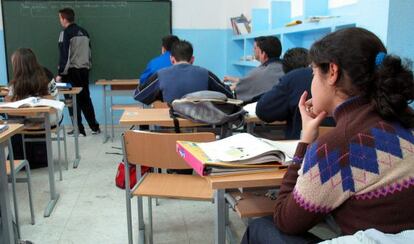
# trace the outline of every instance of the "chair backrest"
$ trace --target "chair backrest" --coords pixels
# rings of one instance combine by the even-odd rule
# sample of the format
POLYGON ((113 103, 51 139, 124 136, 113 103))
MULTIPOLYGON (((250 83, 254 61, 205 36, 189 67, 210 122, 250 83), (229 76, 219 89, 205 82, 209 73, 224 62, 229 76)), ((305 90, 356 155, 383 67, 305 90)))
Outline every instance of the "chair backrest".
POLYGON ((168 104, 164 102, 158 101, 156 101, 152 103, 152 107, 155 108, 169 108, 168 104))
POLYGON ((196 133, 160 133, 140 131, 127 131, 123 134, 125 159, 128 163, 142 165, 159 168, 178 169, 187 169, 191 167, 176 153, 176 141, 178 140, 200 142, 209 142, 215 140, 215 134, 210 132, 196 133))

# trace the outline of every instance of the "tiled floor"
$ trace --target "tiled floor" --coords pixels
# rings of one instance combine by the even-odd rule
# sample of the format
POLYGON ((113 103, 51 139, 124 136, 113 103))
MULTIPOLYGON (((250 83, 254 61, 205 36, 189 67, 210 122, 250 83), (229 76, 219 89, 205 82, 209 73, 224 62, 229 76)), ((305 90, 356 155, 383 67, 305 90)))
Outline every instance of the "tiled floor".
MULTIPOLYGON (((60 197, 51 217, 43 218, 43 211, 49 199, 49 190, 47 169, 40 169, 32 170, 36 221, 35 225, 30 225, 30 216, 27 198, 27 189, 24 183, 17 186, 22 236, 23 239, 30 240, 37 244, 105 243, 112 244, 127 244, 126 212, 125 203, 125 193, 114 186, 114 179, 118 163, 121 159, 121 155, 106 154, 106 152, 121 152, 111 146, 120 147, 119 137, 113 142, 102 143, 102 135, 91 135, 89 132, 87 137, 80 137, 80 151, 82 159, 78 168, 73 170, 70 163, 69 170, 63 170, 63 181, 57 181, 56 187, 60 197)), ((199 202, 161 199, 159 206, 153 206, 154 232, 154 243, 213 243, 214 237, 214 205, 209 202, 199 202)), ((235 213, 231 211, 230 216, 232 227, 236 232, 238 241, 240 240, 245 228, 242 222, 235 213)), ((74 158, 73 137, 68 137, 68 147, 70 159, 74 158)), ((132 205, 134 231, 137 227, 136 200, 134 199, 132 205)), ((138 234, 135 230, 133 243, 137 243, 138 234)), ((146 199, 144 199, 144 213, 146 213, 146 199)), ((120 135, 121 131, 119 128, 116 134, 120 135)))

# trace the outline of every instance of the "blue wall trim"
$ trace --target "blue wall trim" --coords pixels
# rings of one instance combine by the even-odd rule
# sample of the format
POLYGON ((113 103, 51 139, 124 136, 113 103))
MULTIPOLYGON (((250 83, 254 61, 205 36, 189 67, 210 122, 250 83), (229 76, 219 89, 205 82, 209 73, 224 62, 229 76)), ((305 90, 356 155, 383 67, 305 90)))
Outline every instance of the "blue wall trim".
MULTIPOLYGON (((89 87, 92 101, 94 108, 97 121, 102 125, 104 124, 104 120, 103 97, 103 91, 102 86, 97 86, 91 83, 89 87)), ((113 104, 135 104, 139 106, 137 102, 133 98, 133 91, 131 91, 131 96, 115 97, 113 99, 113 104)), ((114 123, 115 125, 119 124, 119 120, 122 113, 122 111, 114 111, 114 123)), ((65 108, 63 124, 67 125, 71 124, 69 114, 65 108)), ((109 103, 109 98, 107 98, 108 112, 108 119, 107 124, 110 124, 109 103)), ((87 128, 89 128, 84 116, 82 119, 83 125, 87 128)), ((103 128, 101 125, 101 131, 103 128)))

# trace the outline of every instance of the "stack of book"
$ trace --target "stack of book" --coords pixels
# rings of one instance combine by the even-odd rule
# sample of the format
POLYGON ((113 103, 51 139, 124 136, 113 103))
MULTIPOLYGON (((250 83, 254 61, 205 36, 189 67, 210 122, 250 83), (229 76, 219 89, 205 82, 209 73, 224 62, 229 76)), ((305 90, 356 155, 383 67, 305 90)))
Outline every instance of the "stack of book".
POLYGON ((201 176, 210 175, 219 175, 236 174, 269 171, 286 167, 289 163, 289 159, 293 158, 294 152, 296 148, 298 141, 273 141, 256 137, 247 133, 241 133, 218 141, 203 143, 199 143, 188 141, 177 141, 177 151, 182 158, 201 176))
POLYGON ((72 85, 69 83, 58 82, 57 81, 56 86, 59 90, 70 90, 72 89, 72 85))
POLYGON ((242 14, 241 15, 237 17, 232 17, 231 20, 230 18, 234 36, 235 35, 243 35, 247 34, 251 32, 251 30, 249 22, 246 17, 242 14))

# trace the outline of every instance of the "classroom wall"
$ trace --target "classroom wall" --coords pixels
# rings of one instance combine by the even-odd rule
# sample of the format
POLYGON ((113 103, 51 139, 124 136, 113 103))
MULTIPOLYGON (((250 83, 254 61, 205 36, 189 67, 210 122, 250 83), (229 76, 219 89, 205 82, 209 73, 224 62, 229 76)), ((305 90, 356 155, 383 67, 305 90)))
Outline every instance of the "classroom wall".
MULTIPOLYGON (((264 9, 269 8, 270 0, 211 0, 207 1, 201 0, 172 0, 172 26, 174 34, 193 43, 195 51, 195 64, 208 68, 221 78, 232 70, 227 59, 228 47, 231 43, 232 32, 229 18, 243 13, 250 19, 252 9, 264 9)), ((384 42, 388 42, 388 48, 392 52, 414 60, 414 52, 413 43, 405 41, 401 44, 398 38, 402 35, 406 37, 413 36, 412 29, 414 19, 401 21, 398 15, 405 16, 413 11, 413 1, 409 0, 346 0, 347 5, 342 5, 340 0, 330 0, 329 15, 352 15, 361 14, 359 21, 365 27, 372 30, 381 37, 384 42), (387 33, 387 25, 391 26, 387 33), (388 7, 390 15, 388 15, 388 7)), ((103 124, 102 88, 91 85, 91 94, 98 121, 103 124)), ((7 79, 5 70, 4 43, 2 24, 0 27, 0 84, 5 84, 7 79)), ((135 103, 132 97, 117 98, 113 101, 120 103, 135 103)), ((301 0, 291 0, 299 3, 294 8, 300 8, 301 0)), ((119 119, 120 112, 116 112, 115 122, 119 119)))
POLYGON ((387 46, 389 53, 394 53, 414 60, 414 28, 413 30, 414 22, 414 18, 404 18, 403 20, 398 16, 412 16, 414 12, 414 1, 410 0, 401 0, 397 1, 390 1, 389 6, 389 17, 388 30, 387 37, 388 35, 387 46))
POLYGON ((231 33, 230 17, 237 16, 243 13, 249 18, 251 18, 251 8, 266 8, 270 5, 268 0, 227 0, 225 1, 219 0, 199 1, 189 0, 172 0, 173 18, 172 17, 173 33, 183 39, 190 41, 194 47, 195 64, 207 68, 221 78, 227 74, 227 41, 231 33))

